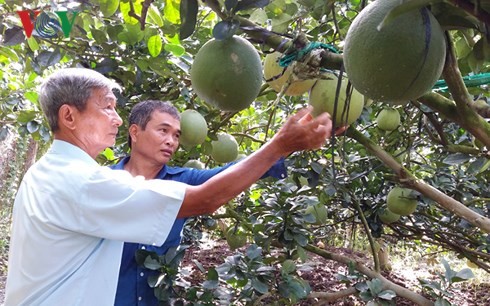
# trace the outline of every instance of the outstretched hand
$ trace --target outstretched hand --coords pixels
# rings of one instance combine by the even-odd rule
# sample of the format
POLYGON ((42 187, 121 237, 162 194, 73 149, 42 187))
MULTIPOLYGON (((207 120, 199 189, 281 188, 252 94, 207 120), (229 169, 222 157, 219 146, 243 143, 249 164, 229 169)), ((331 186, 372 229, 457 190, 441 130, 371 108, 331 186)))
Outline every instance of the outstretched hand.
POLYGON ((292 152, 297 151, 320 148, 325 142, 327 138, 331 136, 332 130, 332 122, 328 113, 324 113, 314 118, 311 114, 311 106, 300 110, 289 118, 273 139, 277 144, 285 156, 292 152))

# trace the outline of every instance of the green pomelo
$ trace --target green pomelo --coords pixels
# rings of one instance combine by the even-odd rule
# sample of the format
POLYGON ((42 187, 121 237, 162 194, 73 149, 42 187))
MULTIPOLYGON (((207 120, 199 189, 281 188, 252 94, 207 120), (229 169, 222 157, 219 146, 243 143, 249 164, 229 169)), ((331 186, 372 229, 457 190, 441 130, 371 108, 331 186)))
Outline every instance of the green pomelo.
MULTIPOLYGON (((264 64, 264 77, 266 81, 272 78, 276 79, 267 82, 276 92, 280 92, 283 86, 288 80, 291 75, 292 71, 291 67, 287 67, 285 71, 284 70, 285 68, 280 66, 278 62, 279 58, 283 55, 279 52, 274 52, 269 54, 265 57, 264 64)), ((297 81, 291 82, 291 83, 285 93, 285 95, 292 96, 298 96, 303 94, 309 90, 315 82, 314 78, 309 80, 297 81)))
POLYGON ((181 117, 180 121, 181 127, 180 143, 185 146, 194 146, 202 143, 206 138, 208 130, 207 123, 203 116, 198 112, 194 110, 186 110, 181 113, 181 117))
POLYGON ((312 114, 316 116, 324 112, 328 112, 333 118, 335 110, 335 126, 340 126, 349 125, 358 119, 362 112, 364 104, 364 97, 356 90, 352 86, 348 86, 348 80, 344 78, 341 83, 337 105, 337 108, 335 109, 335 99, 338 81, 338 77, 330 73, 327 75, 328 79, 318 79, 311 89, 309 95, 309 104, 314 107, 312 114), (350 90, 351 92, 349 103, 346 103, 346 98, 350 90))
POLYGON ((353 85, 359 92, 376 101, 384 101, 392 103, 403 102, 417 98, 430 91, 440 76, 445 62, 446 46, 444 33, 436 19, 427 8, 412 10, 398 16, 378 30, 379 25, 390 10, 399 5, 401 1, 385 0, 377 0, 367 5, 354 20, 350 27, 346 36, 343 56, 345 68, 348 76, 353 85))
POLYGON ((237 230, 236 231, 234 227, 230 227, 227 231, 225 235, 225 238, 230 248, 230 249, 234 250, 239 248, 245 246, 247 242, 247 238, 246 235, 239 229, 237 230))
POLYGON ((378 210, 378 216, 381 221, 386 224, 390 224, 399 220, 401 216, 392 212, 388 209, 383 209, 385 208, 378 210))
POLYGON ((311 205, 307 207, 305 212, 308 214, 312 214, 315 218, 315 220, 316 220, 314 224, 318 225, 325 224, 327 220, 328 214, 328 212, 324 204, 317 204, 315 205, 311 205))
POLYGON ((218 140, 212 141, 212 149, 211 156, 216 162, 221 163, 227 163, 236 160, 238 153, 238 144, 234 137, 228 134, 221 133, 217 135, 218 140))
POLYGON ((247 155, 243 153, 239 153, 236 158, 235 161, 238 161, 246 158, 247 156, 247 155))
POLYGON ((237 36, 232 37, 224 40, 211 40, 205 43, 197 53, 192 64, 190 73, 192 86, 198 96, 207 103, 216 107, 224 111, 238 111, 246 108, 252 103, 259 93, 263 80, 262 65, 260 57, 253 45, 245 39, 237 36))
POLYGON ((392 131, 394 130, 399 126, 400 122, 400 116, 399 112, 395 109, 391 108, 385 108, 381 110, 376 119, 377 124, 379 129, 386 131, 392 131))
POLYGON ((418 202, 416 198, 413 197, 411 189, 399 187, 395 187, 387 194, 387 205, 388 209, 393 213, 403 216, 410 215, 416 210, 418 202))
POLYGON ((205 165, 201 161, 193 159, 189 160, 182 166, 184 167, 197 169, 201 170, 205 168, 205 165))

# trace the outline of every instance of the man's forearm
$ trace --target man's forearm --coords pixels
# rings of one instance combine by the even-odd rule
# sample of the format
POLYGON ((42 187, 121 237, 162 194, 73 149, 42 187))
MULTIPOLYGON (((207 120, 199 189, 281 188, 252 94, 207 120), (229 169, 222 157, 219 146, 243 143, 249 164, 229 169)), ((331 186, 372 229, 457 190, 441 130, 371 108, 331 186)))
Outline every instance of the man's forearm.
POLYGON ((213 177, 203 184, 198 186, 189 186, 186 191, 186 195, 178 217, 185 217, 199 215, 213 212, 221 206, 229 201, 248 188, 263 176, 272 165, 284 155, 274 141, 266 144, 245 159, 213 177))

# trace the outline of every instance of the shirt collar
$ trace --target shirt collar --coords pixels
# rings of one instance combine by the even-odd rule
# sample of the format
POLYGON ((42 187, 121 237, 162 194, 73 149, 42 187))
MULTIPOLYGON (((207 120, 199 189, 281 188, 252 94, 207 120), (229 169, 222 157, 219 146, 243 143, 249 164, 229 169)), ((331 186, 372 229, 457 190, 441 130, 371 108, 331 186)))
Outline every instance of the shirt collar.
MULTIPOLYGON (((157 175, 156 178, 164 179, 167 175, 173 175, 181 173, 185 171, 185 168, 179 167, 173 167, 165 165, 164 165, 157 175)), ((112 166, 113 169, 122 170, 124 170, 124 165, 129 161, 130 157, 131 156, 126 156, 114 166, 112 166)))
POLYGON ((48 153, 55 154, 64 155, 70 158, 82 160, 83 162, 98 165, 98 163, 86 152, 79 147, 72 144, 68 142, 61 140, 55 139, 52 144, 48 152, 48 153))

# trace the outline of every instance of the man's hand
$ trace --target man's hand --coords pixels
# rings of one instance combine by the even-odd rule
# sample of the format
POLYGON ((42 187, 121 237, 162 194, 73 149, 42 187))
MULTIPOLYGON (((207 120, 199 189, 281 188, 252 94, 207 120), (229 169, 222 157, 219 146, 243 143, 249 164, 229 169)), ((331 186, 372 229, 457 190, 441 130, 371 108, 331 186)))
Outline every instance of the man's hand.
POLYGON ((325 142, 327 138, 331 136, 332 130, 332 122, 328 113, 323 113, 315 118, 310 114, 311 106, 306 108, 302 109, 289 118, 272 140, 280 149, 283 156, 286 156, 292 152, 296 151, 320 148, 325 142))

